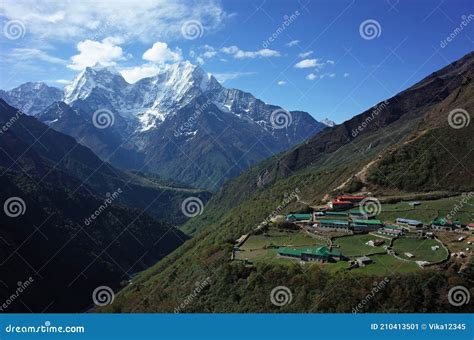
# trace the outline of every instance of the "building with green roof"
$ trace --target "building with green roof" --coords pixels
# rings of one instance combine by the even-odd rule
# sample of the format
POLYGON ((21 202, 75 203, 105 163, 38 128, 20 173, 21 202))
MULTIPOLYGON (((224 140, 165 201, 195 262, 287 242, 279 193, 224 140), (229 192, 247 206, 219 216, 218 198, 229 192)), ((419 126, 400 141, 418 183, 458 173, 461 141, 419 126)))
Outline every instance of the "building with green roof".
POLYGON ((349 223, 347 220, 327 219, 320 219, 316 221, 317 226, 322 229, 327 230, 350 231, 349 230, 349 223))
POLYGON ((359 209, 350 209, 348 213, 349 217, 359 219, 367 219, 367 218, 369 215, 363 212, 359 209))
POLYGON ((286 257, 298 258, 304 261, 316 261, 325 262, 339 260, 342 258, 342 254, 340 250, 336 249, 331 250, 326 247, 304 248, 300 249, 284 247, 278 248, 278 255, 286 257))
POLYGON ((383 223, 379 220, 375 219, 370 220, 370 219, 366 220, 364 219, 353 219, 351 225, 354 232, 368 232, 376 230, 383 227, 383 223))
POLYGON ((348 216, 348 213, 346 212, 329 211, 328 211, 326 213, 325 211, 325 216, 348 216))
POLYGON ((312 214, 308 214, 292 214, 286 215, 286 221, 290 222, 301 221, 310 221, 312 218, 312 214))
POLYGON ((284 247, 280 247, 278 250, 278 255, 283 256, 289 257, 300 258, 301 256, 302 250, 300 249, 290 248, 284 247))
POLYGON ((437 230, 439 230, 450 231, 460 227, 461 223, 460 222, 456 220, 457 221, 448 220, 444 218, 440 218, 438 217, 431 222, 431 228, 437 230))

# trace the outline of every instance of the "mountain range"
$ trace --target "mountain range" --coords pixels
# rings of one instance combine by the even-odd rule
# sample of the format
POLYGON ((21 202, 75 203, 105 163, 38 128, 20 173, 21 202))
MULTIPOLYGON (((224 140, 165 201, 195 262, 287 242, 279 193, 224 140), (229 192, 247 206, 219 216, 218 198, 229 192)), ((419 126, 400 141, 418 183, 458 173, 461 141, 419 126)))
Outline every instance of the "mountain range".
POLYGON ((127 83, 120 73, 112 67, 97 66, 85 68, 64 90, 61 96, 59 89, 36 83, 28 83, 9 91, 0 92, 0 96, 11 105, 22 108, 56 130, 68 134, 92 150, 105 161, 122 168, 154 173, 168 179, 177 179, 186 184, 215 191, 228 179, 235 177, 250 166, 274 154, 288 149, 314 135, 333 122, 329 121, 325 124, 318 122, 307 113, 300 111, 287 111, 278 106, 268 104, 241 90, 224 88, 211 74, 205 72, 200 67, 185 61, 161 67, 155 76, 142 79, 132 84, 127 83))
MULTIPOLYGON (((297 265, 291 266, 256 262, 250 266, 243 263, 232 263, 228 261, 235 246, 235 240, 251 232, 275 210, 280 213, 312 211, 311 207, 326 202, 327 198, 349 192, 369 193, 376 197, 414 197, 435 192, 460 193, 474 190, 472 171, 474 167, 474 124, 469 124, 469 113, 474 111, 473 77, 474 73, 474 52, 430 75, 412 86, 341 124, 328 128, 297 146, 250 168, 237 177, 229 181, 212 197, 203 214, 188 221, 182 229, 195 236, 157 264, 134 279, 132 284, 119 293, 112 307, 105 308, 104 311, 137 312, 171 312, 180 304, 193 288, 192 283, 208 278, 211 282, 195 301, 185 308, 184 312, 350 312, 352 307, 372 292, 365 289, 381 278, 376 275, 362 276, 348 271, 330 272, 319 266, 304 268, 297 265), (297 287, 292 297, 292 303, 280 308, 269 302, 268 294, 276 286, 297 287), (278 205, 298 188, 297 198, 282 207, 278 205)), ((442 270, 424 270, 420 273, 389 275, 390 285, 382 290, 383 298, 367 307, 370 312, 402 311, 407 312, 434 312, 457 311, 446 300, 447 292, 446 288, 458 284, 472 287, 472 260, 462 268, 454 261, 444 262, 442 270)))

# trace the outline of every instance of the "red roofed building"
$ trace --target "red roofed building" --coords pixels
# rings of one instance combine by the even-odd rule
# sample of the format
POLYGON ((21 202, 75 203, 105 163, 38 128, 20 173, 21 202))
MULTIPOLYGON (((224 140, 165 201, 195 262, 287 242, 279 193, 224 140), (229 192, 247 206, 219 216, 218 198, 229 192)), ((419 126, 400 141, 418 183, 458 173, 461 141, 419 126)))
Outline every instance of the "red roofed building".
POLYGON ((331 209, 336 210, 344 210, 352 208, 354 206, 352 202, 348 201, 333 200, 328 204, 331 209))
POLYGON ((341 201, 348 201, 353 203, 357 203, 361 201, 367 197, 363 196, 358 196, 345 195, 341 196, 338 196, 337 195, 336 200, 341 201))

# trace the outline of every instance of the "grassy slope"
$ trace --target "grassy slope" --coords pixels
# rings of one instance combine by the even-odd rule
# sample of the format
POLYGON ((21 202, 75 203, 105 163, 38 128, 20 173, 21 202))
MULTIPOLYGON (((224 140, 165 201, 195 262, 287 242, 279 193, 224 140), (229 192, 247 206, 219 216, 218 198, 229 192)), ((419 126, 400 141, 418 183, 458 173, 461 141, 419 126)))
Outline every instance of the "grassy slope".
POLYGON ((396 218, 400 217, 419 220, 427 224, 431 222, 435 218, 439 216, 445 216, 449 214, 457 204, 460 207, 453 217, 462 223, 466 224, 474 220, 474 202, 472 199, 461 205, 466 196, 460 195, 441 199, 427 201, 423 201, 421 205, 413 208, 405 201, 393 204, 384 204, 382 207, 382 213, 377 217, 388 223, 394 223, 396 218))
MULTIPOLYGON (((294 263, 276 264, 262 264, 252 268, 227 263, 233 242, 239 236, 251 230, 275 209, 283 198, 283 193, 289 193, 299 187, 302 192, 299 199, 313 201, 323 196, 363 164, 364 160, 355 156, 352 161, 340 162, 340 158, 334 157, 324 165, 305 169, 290 177, 278 179, 274 184, 266 188, 255 188, 256 168, 234 180, 212 199, 202 215, 184 227, 199 230, 196 236, 155 266, 139 275, 132 286, 126 287, 117 297, 116 303, 108 310, 119 311, 172 311, 193 289, 191 283, 202 280, 210 275, 213 285, 199 300, 188 307, 188 311, 277 311, 267 300, 269 292, 278 283, 284 285, 292 282, 304 291, 308 299, 334 284, 332 280, 339 280, 358 288, 351 292, 347 289, 348 299, 343 301, 339 298, 326 305, 316 305, 301 301, 283 311, 350 311, 350 301, 371 290, 371 285, 376 278, 372 278, 369 286, 367 277, 354 279, 352 274, 332 268, 312 268, 304 271, 294 263), (313 288, 313 276, 320 277, 320 286, 313 288), (230 290, 234 292, 231 299, 225 298, 230 290)), ((389 268, 396 265, 399 269, 393 280, 400 283, 407 282, 413 284, 419 280, 419 276, 411 274, 419 268, 415 264, 403 262, 381 254, 373 266, 368 266, 359 272, 365 276, 389 275, 393 272, 389 268)), ((447 284, 448 275, 426 269, 422 275, 425 281, 436 277, 434 285, 426 293, 422 284, 409 294, 419 294, 429 301, 432 307, 441 311, 449 309, 444 301, 434 301, 447 284)), ((394 288, 394 297, 386 300, 392 302, 394 310, 406 304, 405 311, 423 311, 425 304, 411 303, 418 300, 412 295, 400 295, 399 289, 394 288)), ((302 208, 301 204, 294 202, 285 208, 283 212, 296 211, 302 208)), ((340 150, 339 155, 351 155, 351 150, 340 150)), ((384 311, 382 307, 374 305, 372 311, 384 311)))
POLYGON ((447 126, 431 130, 426 133, 411 143, 401 147, 394 152, 384 157, 372 170, 369 175, 369 181, 378 185, 392 187, 406 191, 433 191, 443 189, 447 189, 455 191, 474 191, 474 177, 472 173, 474 166, 474 137, 474 124, 470 124, 468 127, 457 130, 447 126))
MULTIPOLYGON (((413 140, 413 134, 427 123, 422 120, 423 114, 434 111, 442 112, 440 104, 433 103, 433 90, 439 83, 444 90, 454 91, 461 82, 456 79, 457 71, 449 72, 455 79, 446 85, 436 74, 428 78, 426 90, 419 84, 410 92, 403 92, 404 104, 392 102, 389 116, 380 117, 380 123, 390 122, 385 129, 372 127, 351 142, 341 141, 345 135, 340 126, 333 129, 338 133, 336 142, 328 132, 285 153, 259 164, 227 184, 213 197, 202 215, 186 224, 182 230, 195 233, 195 237, 156 265, 138 276, 132 285, 126 288, 118 295, 115 304, 105 310, 122 311, 172 311, 193 289, 194 283, 210 276, 212 285, 187 307, 187 311, 240 312, 261 311, 320 311, 327 312, 348 311, 369 292, 376 277, 370 275, 390 274, 390 266, 394 265, 394 258, 381 255, 378 262, 386 268, 383 274, 376 265, 367 267, 362 275, 344 271, 330 272, 317 266, 304 270, 298 265, 270 265, 262 263, 250 268, 241 265, 228 263, 233 242, 239 236, 250 231, 277 208, 284 196, 299 188, 301 192, 298 198, 308 204, 317 203, 321 198, 343 183, 371 160, 384 157, 406 141, 407 149, 422 147, 425 136, 413 140), (293 303, 279 310, 269 302, 269 293, 276 285, 285 285, 294 291, 293 303), (405 115, 400 116, 400 110, 409 110, 416 108, 405 115), (316 141, 327 142, 329 146, 318 145, 316 141), (265 187, 257 185, 264 178, 265 187), (402 117, 393 122, 392 117, 402 117)), ((444 271, 425 270, 421 273, 411 274, 416 265, 409 263, 401 270, 407 274, 390 276, 393 283, 382 295, 378 304, 368 307, 369 311, 448 311, 453 310, 446 301, 446 288, 456 283, 466 284, 463 278, 456 274, 460 269, 457 264, 448 263, 444 271)), ((370 188, 375 195, 403 193, 406 187, 380 182, 371 177, 370 188)), ((439 190, 461 189, 457 176, 448 176, 434 186, 439 190)), ((451 134, 443 144, 456 145, 462 139, 460 134, 451 134)), ((304 204, 292 202, 282 212, 298 211, 305 208, 304 204)), ((383 172, 385 168, 376 166, 371 174, 383 172)), ((423 172, 424 162, 412 170, 423 172)), ((380 179, 390 175, 389 171, 378 175, 380 179)), ((461 142, 462 148, 469 148, 471 144, 461 142)), ((356 117, 354 124, 358 124, 364 118, 356 117)), ((456 151, 465 154, 470 151, 465 149, 456 151)), ((453 106, 453 97, 447 99, 453 106)), ((443 94, 441 100, 449 97, 443 94)), ((436 129, 435 134, 442 132, 436 129)))

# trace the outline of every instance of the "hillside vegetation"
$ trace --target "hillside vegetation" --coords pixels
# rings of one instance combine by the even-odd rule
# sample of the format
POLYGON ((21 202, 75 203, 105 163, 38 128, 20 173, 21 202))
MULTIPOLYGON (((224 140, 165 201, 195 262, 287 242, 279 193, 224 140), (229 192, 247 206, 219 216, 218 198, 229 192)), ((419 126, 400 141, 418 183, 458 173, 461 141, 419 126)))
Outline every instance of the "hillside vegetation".
MULTIPOLYGON (((372 289, 374 282, 384 279, 376 274, 360 276, 347 271, 330 272, 315 265, 304 271, 298 264, 290 265, 259 264, 248 266, 229 262, 233 242, 243 234, 250 232, 269 215, 280 207, 280 213, 305 211, 328 195, 333 195, 351 187, 352 191, 369 190, 376 196, 412 195, 433 190, 458 191, 472 188, 472 178, 467 178, 468 172, 460 176, 458 163, 446 158, 449 153, 460 161, 472 152, 472 130, 449 130, 447 117, 450 110, 461 107, 473 113, 471 104, 474 55, 471 54, 431 75, 409 89, 387 100, 388 104, 381 109, 364 129, 354 136, 351 132, 373 115, 373 108, 340 125, 326 129, 311 139, 289 151, 264 161, 226 184, 210 201, 202 215, 188 222, 182 230, 195 234, 193 238, 157 264, 134 279, 132 284, 120 292, 114 304, 104 310, 119 312, 159 312, 172 311, 193 292, 194 283, 209 279, 212 283, 186 307, 186 311, 195 312, 349 312, 372 289), (279 284, 288 287, 293 291, 293 302, 281 308, 274 306, 269 299, 270 291, 279 284), (419 157, 434 137, 442 144, 428 155, 419 157), (298 200, 282 206, 283 199, 299 188, 298 200), (397 180, 404 170, 410 171, 410 175, 397 180), (462 96, 454 94, 463 92, 462 96)), ((457 263, 449 261, 440 270, 428 269, 418 273, 396 273, 387 268, 390 283, 373 304, 367 307, 366 312, 434 312, 459 311, 448 304, 446 299, 448 287, 458 284, 471 286, 464 273, 471 271, 472 263, 462 268, 457 263)), ((472 173, 472 160, 464 161, 472 173)))
POLYGON ((92 304, 92 291, 99 286, 106 285, 118 290, 121 282, 129 280, 135 273, 152 265, 183 243, 188 238, 170 223, 157 220, 152 216, 166 218, 172 223, 182 223, 187 219, 181 212, 181 203, 184 198, 191 196, 201 197, 204 201, 209 197, 209 193, 177 185, 153 176, 144 176, 138 173, 123 172, 103 162, 88 149, 78 144, 74 139, 52 130, 32 117, 24 115, 0 100, 0 125, 9 129, 2 129, 0 136, 0 200, 2 207, 0 218, 0 301, 7 301, 16 290, 19 282, 24 282, 31 277, 34 281, 23 294, 8 307, 8 312, 55 312, 75 312, 83 310, 92 304), (9 201, 15 202, 11 209, 18 208, 18 216, 7 215, 9 201))

